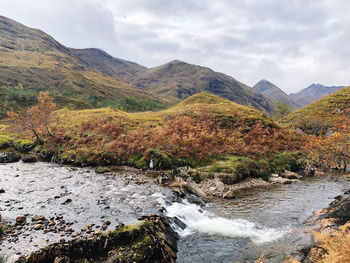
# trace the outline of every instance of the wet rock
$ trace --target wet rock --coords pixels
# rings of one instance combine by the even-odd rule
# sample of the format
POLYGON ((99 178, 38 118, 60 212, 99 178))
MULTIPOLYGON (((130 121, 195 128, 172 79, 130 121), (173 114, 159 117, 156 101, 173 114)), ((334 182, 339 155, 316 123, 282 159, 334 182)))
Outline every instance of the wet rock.
POLYGON ((104 220, 103 224, 108 225, 112 224, 111 223, 109 220, 104 220))
POLYGON ((64 232, 69 233, 73 232, 73 229, 71 227, 67 227, 64 231, 64 232))
POLYGON ((293 181, 289 179, 280 177, 270 177, 268 181, 271 183, 286 184, 291 184, 293 181))
POLYGON ((33 163, 38 161, 37 157, 34 155, 30 155, 31 154, 27 155, 23 155, 22 157, 22 161, 25 163, 33 163))
POLYGON ((4 189, 0 189, 0 194, 6 193, 5 192, 5 190, 4 189))
POLYGON ((298 174, 297 173, 286 170, 287 171, 285 171, 279 175, 281 176, 281 177, 289 179, 300 179, 303 177, 298 174))
POLYGON ((32 221, 41 221, 45 220, 45 216, 41 215, 39 216, 34 216, 32 217, 32 221))
POLYGON ((0 153, 0 163, 10 163, 17 162, 22 158, 16 154, 12 152, 7 152, 3 153, 0 153))
POLYGON ((19 224, 24 224, 26 221, 26 216, 20 216, 16 217, 16 224, 21 225, 19 224))
POLYGON ((232 199, 236 198, 235 193, 231 190, 227 191, 223 196, 223 198, 228 199, 232 199))
POLYGON ((69 198, 67 199, 62 203, 60 204, 65 205, 66 205, 72 202, 72 199, 69 198))
POLYGON ((36 230, 40 230, 42 228, 42 224, 36 224, 33 229, 36 230))

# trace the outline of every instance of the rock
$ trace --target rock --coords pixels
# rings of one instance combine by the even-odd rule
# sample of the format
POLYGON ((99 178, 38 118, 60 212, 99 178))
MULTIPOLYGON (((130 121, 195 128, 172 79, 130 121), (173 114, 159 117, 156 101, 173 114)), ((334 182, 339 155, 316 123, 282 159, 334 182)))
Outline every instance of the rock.
POLYGON ((272 177, 276 178, 280 176, 277 174, 271 174, 271 178, 272 177))
POLYGON ((76 239, 74 238, 70 241, 66 242, 62 239, 57 243, 50 245, 49 249, 45 248, 32 253, 26 257, 26 262, 38 263, 49 262, 59 263, 68 262, 84 262, 146 262, 159 262, 176 263, 177 242, 180 236, 172 229, 170 222, 172 220, 164 216, 149 215, 145 222, 141 223, 141 227, 119 228, 114 232, 109 232, 103 235, 96 231, 94 236, 92 235, 86 239, 76 239), (139 239, 146 240, 141 245, 139 239), (59 261, 63 258, 66 261, 59 261), (137 254, 137 260, 134 259, 137 254))
POLYGON ((39 230, 43 227, 42 226, 41 224, 37 224, 34 226, 34 230, 39 230))
POLYGON ((71 227, 67 227, 64 231, 64 232, 69 233, 73 232, 73 229, 71 227))
POLYGON ((54 226, 55 224, 55 222, 54 221, 50 221, 48 225, 50 226, 54 226))
POLYGON ((67 199, 62 203, 60 204, 65 205, 66 205, 72 202, 72 199, 69 198, 67 199))
POLYGON ((45 220, 45 216, 41 215, 39 216, 34 216, 32 217, 32 221, 41 221, 45 220))
POLYGON ((22 158, 16 154, 12 152, 3 152, 5 153, 0 153, 0 163, 10 163, 17 162, 22 158))
POLYGON ((287 170, 283 172, 283 174, 282 172, 280 176, 284 178, 291 179, 299 179, 303 177, 298 174, 294 172, 288 171, 287 170))
POLYGON ((293 181, 289 179, 280 177, 270 177, 268 181, 271 183, 286 184, 291 184, 293 181))
POLYGON ((26 216, 20 216, 16 217, 16 224, 20 225, 26 222, 26 216))
POLYGON ((228 199, 234 199, 236 197, 233 191, 231 190, 227 191, 223 196, 223 198, 228 199))
POLYGON ((5 190, 4 189, 0 189, 0 194, 5 193, 5 190))
POLYGON ((33 163, 38 161, 36 156, 34 155, 23 155, 22 157, 22 161, 25 163, 33 163))
POLYGON ((112 224, 111 223, 109 220, 104 220, 103 224, 108 225, 112 224))

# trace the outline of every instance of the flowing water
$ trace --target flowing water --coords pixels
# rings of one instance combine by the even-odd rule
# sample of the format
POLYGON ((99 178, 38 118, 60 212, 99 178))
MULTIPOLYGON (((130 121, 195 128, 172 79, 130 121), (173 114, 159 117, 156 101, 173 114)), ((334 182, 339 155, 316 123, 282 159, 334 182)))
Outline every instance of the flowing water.
MULTIPOLYGON (((0 208, 3 220, 13 222, 17 216, 27 213, 34 215, 43 215, 47 218, 61 216, 77 232, 87 224, 94 224, 97 228, 106 218, 112 222, 108 229, 113 229, 120 221, 127 224, 136 223, 138 217, 145 214, 157 213, 160 206, 166 207, 168 217, 179 217, 187 226, 184 230, 174 225, 181 236, 178 247, 178 263, 197 262, 219 262, 252 261, 263 253, 272 262, 281 262, 286 253, 295 251, 311 243, 309 219, 315 211, 327 206, 337 196, 350 188, 350 182, 344 178, 333 181, 323 178, 310 179, 289 185, 281 185, 268 189, 247 193, 234 200, 218 200, 203 207, 175 199, 169 189, 154 184, 152 180, 148 180, 140 171, 126 170, 114 174, 100 175, 89 169, 71 167, 45 163, 26 164, 19 162, 17 163, 0 165, 0 188, 4 189, 5 193, 0 194, 0 208)), ((47 233, 28 229, 21 231, 15 240, 5 240, 1 243, 0 254, 15 255, 33 251, 64 238, 68 241, 70 237, 61 233, 47 233)))

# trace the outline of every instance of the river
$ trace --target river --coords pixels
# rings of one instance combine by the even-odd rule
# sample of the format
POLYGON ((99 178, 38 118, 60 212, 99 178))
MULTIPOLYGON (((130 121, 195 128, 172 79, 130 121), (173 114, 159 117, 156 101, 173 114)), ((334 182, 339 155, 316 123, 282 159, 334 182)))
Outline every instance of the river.
MULTIPOLYGON (((113 229, 120 223, 131 224, 137 222, 137 218, 144 214, 159 213, 159 207, 166 207, 167 216, 180 218, 187 226, 185 230, 178 229, 181 237, 178 246, 178 263, 203 262, 219 262, 252 261, 263 253, 272 262, 281 262, 287 252, 291 253, 311 243, 310 229, 312 224, 310 219, 315 211, 325 207, 337 196, 350 188, 350 181, 340 176, 336 182, 326 177, 309 179, 289 185, 279 185, 270 189, 248 192, 233 200, 218 200, 201 207, 183 200, 179 202, 168 188, 157 185, 138 170, 127 169, 113 174, 97 174, 89 168, 78 168, 48 163, 27 164, 19 162, 0 165, 0 188, 4 189, 5 193, 0 194, 0 208, 3 220, 14 223, 16 217, 25 214, 29 214, 28 219, 35 215, 43 215, 47 218, 61 218, 77 233, 87 224, 93 224, 97 230, 105 219, 111 222, 108 229, 113 229)), ((14 259, 18 254, 25 254, 62 239, 69 240, 71 235, 60 232, 56 233, 31 230, 34 224, 29 221, 25 228, 18 230, 14 238, 2 240, 0 252, 14 259)))

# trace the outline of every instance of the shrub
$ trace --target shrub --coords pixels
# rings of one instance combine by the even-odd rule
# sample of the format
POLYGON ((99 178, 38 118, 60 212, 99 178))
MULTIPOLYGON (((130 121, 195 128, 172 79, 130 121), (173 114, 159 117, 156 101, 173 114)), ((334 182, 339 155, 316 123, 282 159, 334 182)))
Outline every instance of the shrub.
POLYGON ((15 140, 14 145, 15 149, 21 152, 27 152, 34 148, 35 144, 31 141, 32 140, 26 139, 15 140))

